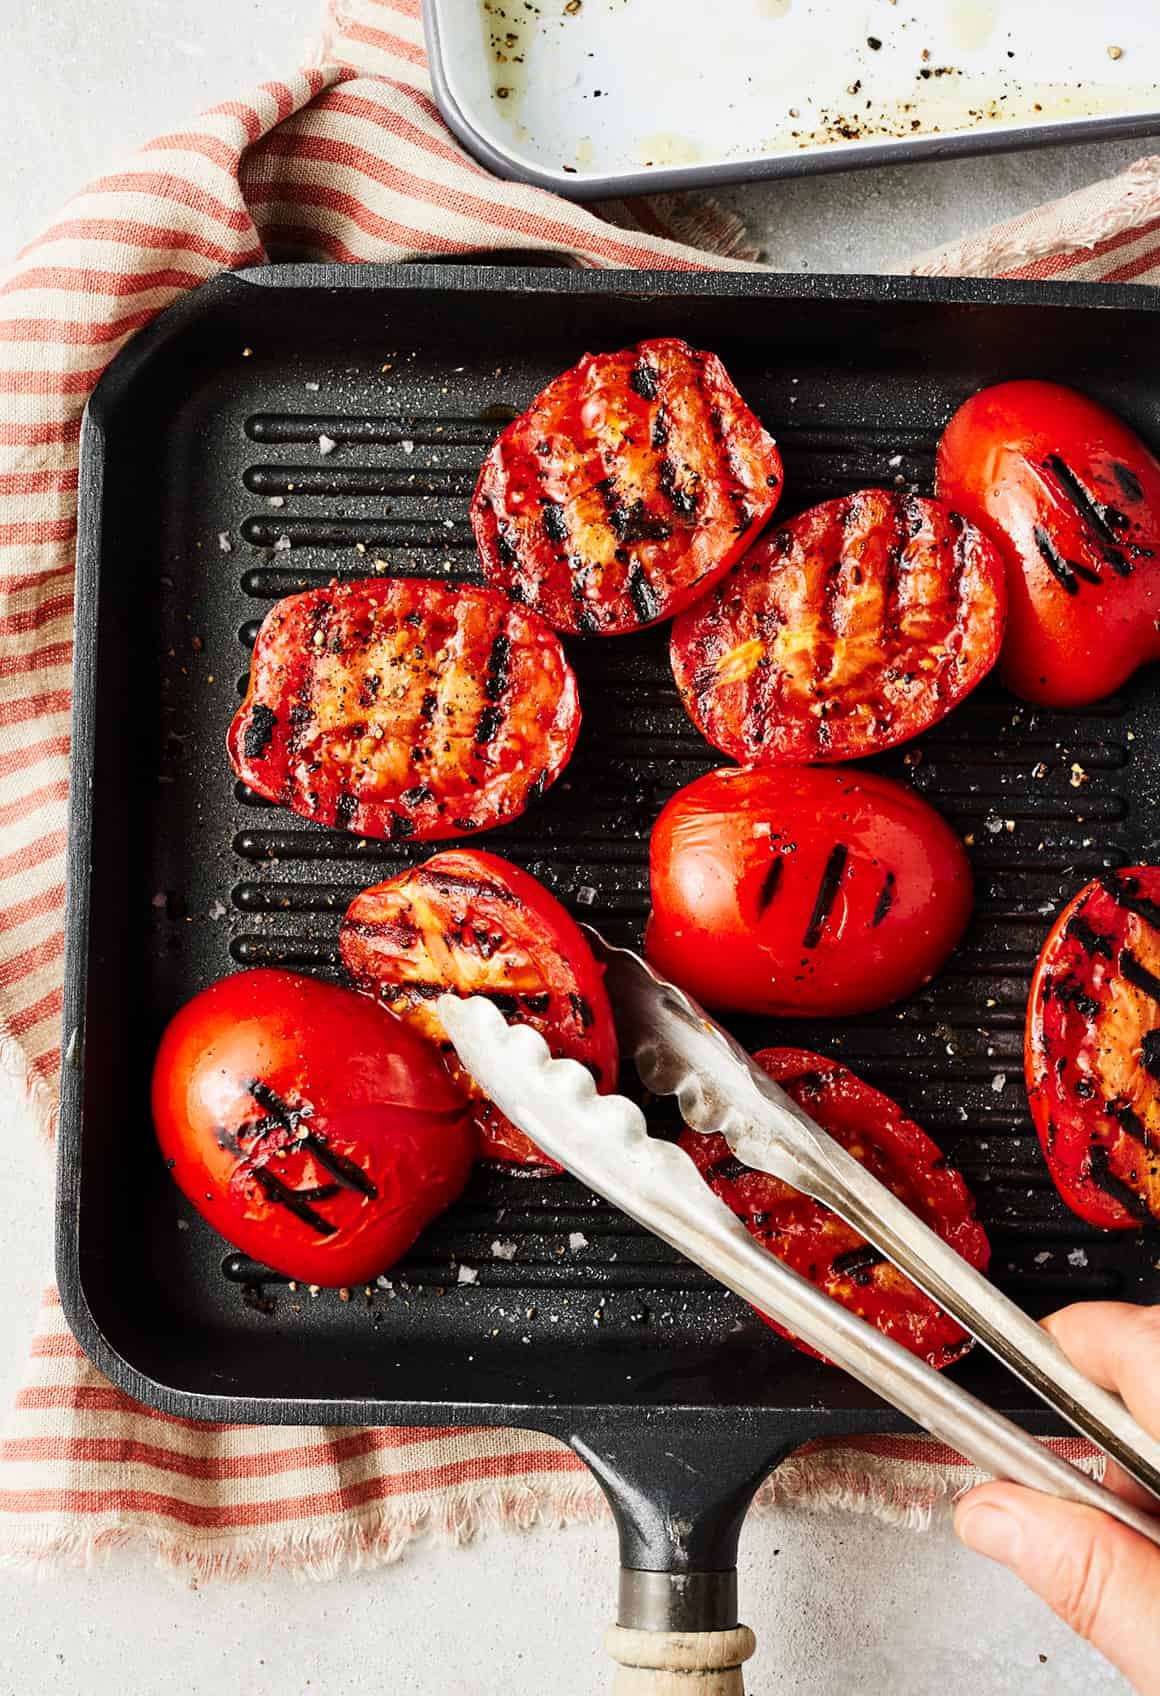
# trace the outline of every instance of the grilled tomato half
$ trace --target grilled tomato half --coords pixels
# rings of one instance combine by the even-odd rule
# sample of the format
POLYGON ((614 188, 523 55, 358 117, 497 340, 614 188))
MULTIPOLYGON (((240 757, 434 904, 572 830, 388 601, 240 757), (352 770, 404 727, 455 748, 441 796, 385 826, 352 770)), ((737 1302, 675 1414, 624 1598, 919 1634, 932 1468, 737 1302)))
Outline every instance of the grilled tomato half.
POLYGON ((562 631, 606 636, 629 632, 671 616, 705 590, 736 561, 771 516, 782 488, 782 464, 775 442, 742 399, 718 357, 668 337, 614 353, 589 355, 548 385, 524 414, 504 430, 484 460, 471 509, 473 526, 487 579, 562 631))
POLYGON ((199 993, 176 1014, 164 1033, 155 1062, 151 1101, 156 1132, 172 1176, 198 1212, 237 1249, 289 1277, 318 1285, 343 1286, 372 1279, 402 1255, 429 1221, 456 1199, 470 1173, 473 1139, 464 1099, 426 1043, 388 1012, 349 990, 282 970, 256 969, 229 976, 199 993))
POLYGON ((1160 657, 1160 461, 1122 420, 1095 402, 1063 386, 1041 381, 1014 381, 983 390, 967 401, 951 419, 938 445, 936 481, 938 495, 994 537, 1006 560, 1009 614, 999 671, 1012 691, 1028 701, 1064 707, 1087 704, 1118 688, 1142 662, 1160 657))
POLYGON ((646 935, 646 953, 657 968, 709 1008, 791 1016, 844 1015, 876 1009, 910 993, 933 977, 959 939, 971 910, 972 877, 963 846, 945 821, 908 787, 849 767, 718 769, 680 790, 663 809, 652 834, 650 856, 652 912, 646 935))
POLYGON ((529 1024, 541 1033, 554 1056, 574 1058, 587 1066, 602 1093, 615 1088, 618 1065, 616 1033, 601 970, 577 925, 558 901, 534 877, 495 855, 455 848, 358 895, 348 909, 339 934, 343 962, 352 980, 438 1047, 458 1084, 468 1094, 476 1123, 479 1154, 514 1163, 556 1166, 484 1095, 459 1065, 432 1003, 443 993, 486 996, 511 1020, 529 1024))
MULTIPOLYGON (((746 1167, 732 1155, 723 1136, 707 1137, 686 1129, 680 1140, 705 1179, 762 1246, 841 1303, 936 1368, 953 1363, 971 1347, 970 1336, 909 1279, 831 1210, 772 1176, 746 1167)), ((756 1062, 799 1106, 973 1266, 984 1271, 989 1262, 990 1246, 963 1178, 946 1164, 936 1143, 891 1100, 834 1061, 806 1051, 776 1047, 755 1054, 756 1062)), ((809 1355, 817 1353, 765 1314, 766 1322, 809 1355)))
POLYGON ((401 840, 442 838, 478 832, 515 818, 556 779, 571 755, 581 720, 576 680, 557 637, 541 619, 488 588, 449 585, 424 579, 375 579, 328 586, 286 598, 270 609, 258 633, 247 694, 229 730, 228 751, 236 773, 252 790, 311 819, 365 836, 401 840))
POLYGON ((1137 867, 1107 873, 1081 890, 1060 914, 1040 954, 1028 1002, 1025 1047, 1026 1077, 1034 1122, 1053 1180, 1067 1204, 1082 1218, 1104 1229, 1137 1229, 1160 1214, 1160 867, 1137 867))
POLYGON ((1003 561, 992 542, 948 507, 916 495, 868 489, 813 507, 758 541, 711 593, 681 614, 671 632, 671 665, 684 706, 700 732, 721 751, 745 764, 842 760, 868 755, 916 735, 950 711, 996 663, 1003 632, 1006 600, 1003 561))

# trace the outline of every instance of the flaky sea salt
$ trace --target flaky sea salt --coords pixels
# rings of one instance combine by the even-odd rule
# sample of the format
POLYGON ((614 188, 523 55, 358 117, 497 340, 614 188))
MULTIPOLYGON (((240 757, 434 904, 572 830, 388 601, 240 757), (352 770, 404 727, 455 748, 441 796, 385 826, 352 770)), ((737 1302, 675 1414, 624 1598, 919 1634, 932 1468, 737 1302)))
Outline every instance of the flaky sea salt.
POLYGON ((996 1074, 992 1079, 991 1088, 997 1094, 1002 1093, 1006 1085, 1007 1079, 1006 1074, 1001 1072, 996 1074))
POLYGON ((568 1240, 569 1249, 575 1251, 588 1247, 588 1240, 583 1233, 577 1231, 570 1233, 568 1240))
POLYGON ((458 1269, 457 1282, 461 1285, 475 1285, 478 1280, 478 1271, 474 1268, 461 1264, 458 1269))
POLYGON ((223 531, 218 533, 218 544, 220 551, 227 554, 232 552, 232 542, 228 532, 223 531))
POLYGON ((517 1249, 517 1244, 513 1241, 507 1241, 496 1239, 491 1242, 491 1254, 496 1259, 509 1262, 514 1259, 517 1249))
POLYGON ((597 891, 593 886, 584 885, 577 889, 576 898, 577 903, 588 906, 593 905, 597 897, 597 891))
POLYGON ((1087 1266, 1088 1262, 1086 1252, 1081 1248, 1076 1248, 1069 1251, 1067 1256, 1068 1264, 1076 1268, 1082 1268, 1087 1266))
POLYGON ((321 456, 326 456, 334 452, 338 444, 335 439, 325 434, 320 434, 318 438, 318 450, 321 456))

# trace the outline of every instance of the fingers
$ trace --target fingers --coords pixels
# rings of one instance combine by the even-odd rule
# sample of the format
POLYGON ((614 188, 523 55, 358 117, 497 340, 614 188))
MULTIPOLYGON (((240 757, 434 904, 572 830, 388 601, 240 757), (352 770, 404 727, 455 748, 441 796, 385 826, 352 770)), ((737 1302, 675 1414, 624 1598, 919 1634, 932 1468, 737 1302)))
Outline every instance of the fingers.
POLYGON ((990 1483, 974 1489, 960 1501, 955 1513, 955 1529, 967 1547, 1008 1567, 1052 1608, 1058 1616, 1115 1664, 1143 1696, 1160 1696, 1160 1550, 1136 1533, 1092 1509, 1058 1500, 1009 1483, 990 1483))
POLYGON ((1160 1307, 1141 1307, 1115 1302, 1087 1302, 1064 1308, 1042 1322, 1074 1363, 1100 1386, 1118 1391, 1135 1417, 1152 1433, 1160 1436, 1160 1307))

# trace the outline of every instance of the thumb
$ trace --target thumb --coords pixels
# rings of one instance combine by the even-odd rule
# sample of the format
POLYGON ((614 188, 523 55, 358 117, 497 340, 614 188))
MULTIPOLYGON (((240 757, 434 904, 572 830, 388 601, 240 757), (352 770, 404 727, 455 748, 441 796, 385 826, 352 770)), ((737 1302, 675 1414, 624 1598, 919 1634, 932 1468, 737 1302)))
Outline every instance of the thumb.
POLYGON ((955 1512, 955 1530, 967 1547, 1006 1566, 1044 1600, 1063 1621, 1115 1664, 1143 1696, 1160 1696, 1160 1551, 1142 1536, 1097 1511, 1006 1483, 991 1483, 976 1488, 963 1498, 955 1512))

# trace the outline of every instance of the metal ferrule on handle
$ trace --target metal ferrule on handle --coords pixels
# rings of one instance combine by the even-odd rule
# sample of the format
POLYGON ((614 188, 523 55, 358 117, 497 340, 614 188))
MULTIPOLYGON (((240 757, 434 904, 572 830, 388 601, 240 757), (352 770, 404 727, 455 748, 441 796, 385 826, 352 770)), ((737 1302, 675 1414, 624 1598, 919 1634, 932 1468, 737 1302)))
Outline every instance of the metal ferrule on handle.
POLYGON ((1114 1495, 875 1328, 841 1306, 759 1246, 737 1218, 704 1183, 689 1158, 676 1146, 650 1137, 640 1110, 623 1096, 597 1096, 591 1075, 574 1061, 552 1059, 543 1038, 526 1026, 509 1026, 490 1001, 443 996, 435 1006, 462 1063, 498 1106, 548 1153, 588 1185, 760 1310, 771 1312, 794 1333, 987 1472, 1104 1511, 1160 1545, 1160 1523, 1114 1495))

